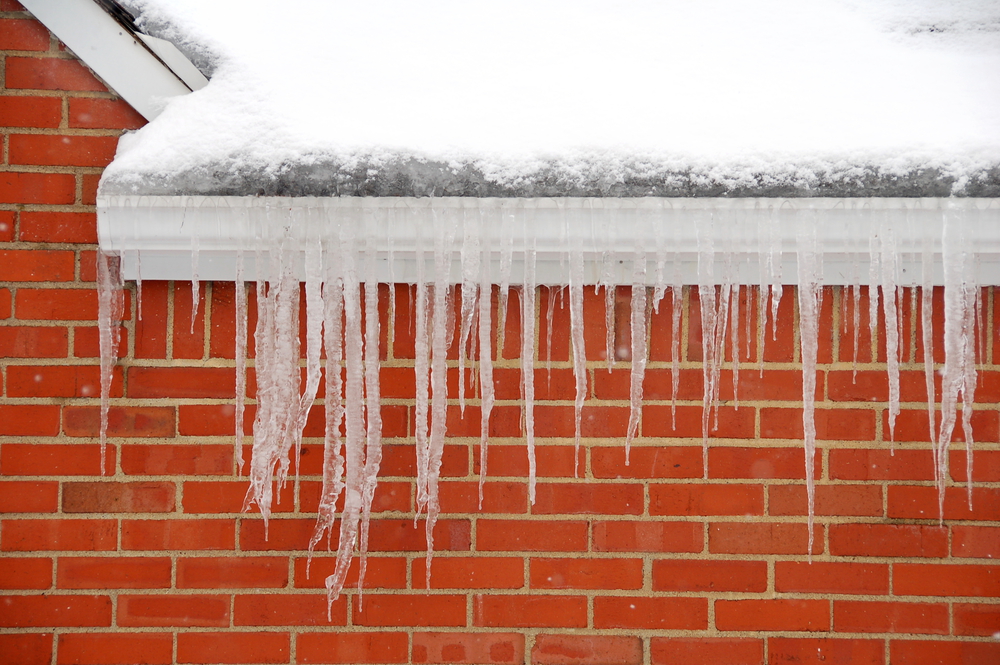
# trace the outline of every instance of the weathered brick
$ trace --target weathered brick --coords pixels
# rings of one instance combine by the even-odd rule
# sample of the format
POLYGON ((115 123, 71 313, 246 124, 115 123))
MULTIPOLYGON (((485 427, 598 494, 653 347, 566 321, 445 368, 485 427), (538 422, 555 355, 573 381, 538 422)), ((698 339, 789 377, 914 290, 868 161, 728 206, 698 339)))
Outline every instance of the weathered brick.
POLYGON ((132 627, 154 626, 159 627, 228 627, 230 620, 230 596, 214 595, 118 595, 117 620, 119 626, 132 627))
POLYGON ((117 545, 117 525, 116 520, 48 519, 3 520, 0 536, 0 551, 48 551, 53 550, 92 551, 113 551, 117 545))
POLYGON ((171 582, 171 562, 169 558, 161 557, 59 557, 56 576, 57 587, 63 589, 150 588, 168 588, 171 582))
POLYGON ((122 550, 167 550, 174 551, 197 550, 232 550, 235 546, 235 522, 230 519, 207 520, 201 519, 182 519, 160 520, 139 519, 135 520, 122 520, 122 550))
POLYGON ((176 588, 278 588, 286 586, 288 582, 288 563, 286 558, 278 557, 193 557, 177 559, 176 580, 176 588))
MULTIPOLYGON (((512 633, 413 633, 412 663, 479 663, 493 665, 515 665, 524 662, 525 650, 525 639, 523 635, 512 633)), ((533 656, 536 662, 545 662, 533 656)), ((536 637, 536 647, 540 639, 536 637)), ((373 659, 368 662, 377 662, 373 659)))
POLYGON ((758 485, 716 484, 654 484, 650 486, 650 506, 649 511, 651 515, 675 515, 682 516, 705 515, 762 515, 764 510, 764 498, 763 487, 758 485))
POLYGON ((526 595, 478 595, 473 598, 474 625, 493 627, 545 627, 584 628, 587 623, 587 602, 584 596, 526 595))
POLYGON ((593 523, 593 547, 595 551, 646 552, 701 552, 704 547, 704 525, 698 522, 687 521, 654 522, 653 521, 617 521, 597 522, 593 523))
POLYGON ((175 487, 173 483, 165 482, 68 482, 63 484, 62 508, 65 513, 128 513, 171 512, 175 508, 175 487))
POLYGON ((638 665, 642 662, 643 646, 639 637, 619 636, 600 636, 550 635, 543 634, 537 636, 531 654, 532 662, 541 665, 599 665, 607 663, 614 663, 622 665, 638 665))
MULTIPOLYGON (((112 406, 108 413, 108 437, 136 438, 172 437, 174 433, 175 409, 171 407, 118 407, 112 406)), ((95 437, 99 435, 100 417, 100 407, 78 406, 68 406, 63 409, 63 430, 66 435, 73 437, 95 437)))
POLYGON ((327 616, 327 599, 325 594, 311 593, 313 594, 270 594, 236 595, 234 599, 233 622, 234 626, 346 626, 347 610, 346 598, 342 597, 333 603, 330 609, 330 620, 327 616))

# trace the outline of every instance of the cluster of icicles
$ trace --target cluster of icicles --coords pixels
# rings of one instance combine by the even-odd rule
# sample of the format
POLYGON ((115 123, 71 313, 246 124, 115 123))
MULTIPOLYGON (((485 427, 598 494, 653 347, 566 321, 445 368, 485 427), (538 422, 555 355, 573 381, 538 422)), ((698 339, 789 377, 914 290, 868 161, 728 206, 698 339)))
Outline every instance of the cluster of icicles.
MULTIPOLYGON (((669 289, 672 293, 673 399, 676 403, 682 295, 685 279, 679 246, 658 215, 622 216, 575 234, 570 227, 587 222, 564 216, 559 251, 542 251, 548 276, 561 272, 563 278, 538 283, 540 225, 525 211, 442 207, 403 247, 382 234, 400 212, 377 210, 354 214, 272 207, 247 216, 257 239, 253 247, 236 250, 236 452, 241 470, 248 333, 245 263, 254 265, 258 316, 254 333, 257 391, 249 490, 244 508, 256 503, 267 526, 276 487, 286 482, 293 452, 297 460, 307 417, 324 380, 325 438, 322 495, 309 553, 333 533, 337 500, 343 495, 336 569, 325 581, 331 600, 341 592, 355 550, 360 556, 359 590, 364 576, 371 509, 381 458, 378 282, 405 281, 414 286, 415 379, 416 513, 426 512, 427 573, 430 577, 434 527, 440 511, 438 482, 446 433, 448 347, 458 326, 459 405, 464 411, 467 380, 479 385, 481 414, 480 501, 487 470, 488 431, 494 400, 493 360, 494 330, 503 331, 511 287, 519 289, 523 419, 529 465, 529 499, 535 500, 534 363, 536 289, 544 284, 568 293, 575 400, 575 445, 581 444, 581 414, 588 388, 583 308, 584 288, 605 286, 608 369, 614 363, 613 328, 615 285, 631 285, 631 411, 623 446, 626 463, 640 420, 650 315, 669 289), (299 301, 303 275, 306 295, 305 383, 300 383, 299 301), (614 244, 616 228, 647 224, 631 249, 614 244), (393 276, 395 253, 406 251, 410 260, 406 281, 393 276), (498 326, 494 328, 490 293, 499 284, 498 326), (347 371, 323 371, 321 354, 329 366, 347 371)), ((944 219, 938 247, 923 233, 922 247, 906 237, 913 229, 893 227, 888 216, 860 208, 847 231, 845 303, 852 300, 856 355, 863 255, 868 255, 867 283, 881 288, 889 385, 889 430, 891 439, 899 409, 900 300, 905 286, 911 287, 914 313, 919 285, 930 439, 941 506, 947 477, 948 447, 960 413, 966 446, 972 446, 971 416, 976 382, 976 328, 985 329, 976 263, 959 215, 944 219), (935 251, 943 257, 945 318, 940 424, 936 427, 931 301, 935 251), (905 270, 911 281, 900 283, 905 270)), ((750 337, 749 313, 740 314, 740 289, 749 287, 748 273, 757 272, 757 342, 762 371, 768 309, 773 333, 783 283, 780 220, 765 215, 752 230, 708 213, 697 224, 697 286, 702 332, 704 391, 701 426, 706 457, 728 336, 735 393, 739 373, 741 321, 746 321, 745 339, 750 337)), ((798 215, 793 221, 803 384, 803 423, 810 540, 814 508, 814 396, 825 248, 816 215, 798 215)), ((101 444, 105 443, 110 380, 123 301, 118 256, 99 255, 100 327, 102 385, 101 444)), ((871 288, 869 303, 873 336, 879 307, 879 289, 871 288)))

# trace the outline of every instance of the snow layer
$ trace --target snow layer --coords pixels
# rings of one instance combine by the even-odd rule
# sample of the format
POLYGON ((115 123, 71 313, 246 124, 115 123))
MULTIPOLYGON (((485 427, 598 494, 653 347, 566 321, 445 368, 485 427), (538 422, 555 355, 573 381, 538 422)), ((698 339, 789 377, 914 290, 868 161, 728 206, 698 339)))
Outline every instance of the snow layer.
POLYGON ((161 117, 123 139, 101 187, 105 193, 173 193, 339 195, 755 195, 989 195, 1000 190, 1000 4, 986 0, 946 3, 765 0, 753 3, 725 0, 699 2, 516 0, 499 5, 443 0, 425 2, 288 0, 279 11, 263 0, 129 0, 143 27, 175 42, 212 76, 206 89, 168 101, 161 117))

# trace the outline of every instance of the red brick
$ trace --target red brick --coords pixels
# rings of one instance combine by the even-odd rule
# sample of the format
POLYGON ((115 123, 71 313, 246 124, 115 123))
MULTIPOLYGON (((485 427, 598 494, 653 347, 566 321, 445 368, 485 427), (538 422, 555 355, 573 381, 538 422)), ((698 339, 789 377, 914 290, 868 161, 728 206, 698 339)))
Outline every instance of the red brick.
MULTIPOLYGON (((443 513, 527 513, 528 500, 526 484, 522 481, 506 482, 485 482, 484 487, 482 511, 479 507, 479 483, 475 482, 444 481, 439 484, 441 509, 443 513)), ((408 504, 403 510, 410 508, 408 504)))
POLYGON ((584 596, 526 595, 515 595, 493 596, 478 595, 473 598, 474 626, 501 627, 520 627, 524 628, 543 627, 584 628, 587 624, 587 600, 584 596))
POLYGON ((236 595, 234 599, 233 625, 238 626, 289 626, 346 625, 347 611, 346 598, 342 596, 332 604, 331 619, 327 619, 327 599, 325 594, 270 594, 236 595))
MULTIPOLYGON (((973 482, 1000 482, 1000 451, 994 450, 973 450, 973 482)), ((951 451, 949 468, 953 479, 957 482, 966 482, 967 478, 966 471, 966 454, 964 450, 951 451)))
MULTIPOLYGON (((701 423, 702 406, 677 406, 676 430, 672 425, 670 405, 644 405, 642 411, 642 437, 695 438, 700 440, 702 436, 701 423)), ((718 412, 718 427, 714 427, 715 415, 713 411, 710 427, 710 437, 717 438, 753 439, 755 430, 755 408, 743 407, 737 410, 731 407, 719 407, 718 412)), ((622 432, 618 432, 616 436, 622 436, 622 432)))
MULTIPOLYGON (((74 326, 75 332, 73 350, 73 356, 77 358, 100 358, 99 337, 98 326, 74 326)), ((119 329, 119 338, 115 353, 116 357, 122 358, 128 355, 128 332, 122 325, 119 329)), ((116 368, 116 372, 120 372, 120 368, 116 368)))
MULTIPOLYGON (((46 204, 50 205, 71 204, 75 202, 75 179, 73 175, 63 174, 0 172, 0 203, 29 204, 46 204)), ((7 80, 9 88, 10 80, 11 63, 16 58, 7 58, 7 80)))
MULTIPOLYGON (((7 395, 14 397, 96 397, 100 395, 101 387, 100 367, 96 366, 31 366, 10 366, 7 371, 7 395)), ((122 394, 122 374, 116 370, 113 375, 110 395, 119 398, 122 394)))
POLYGON ((0 327, 0 357, 37 358, 66 358, 68 351, 68 332, 66 327, 11 327, 0 327))
POLYGON ((959 635, 979 636, 988 637, 994 635, 1000 625, 1000 605, 992 604, 966 604, 956 603, 952 606, 954 618, 954 634, 959 635))
MULTIPOLYGON (((836 440, 869 441, 874 440, 875 432, 875 411, 851 409, 816 409, 815 416, 816 436, 818 440, 836 440)), ((803 436, 802 410, 789 408, 760 408, 760 424, 761 438, 770 439, 786 439, 801 440, 803 436)))
POLYGON ((306 664, 329 664, 384 663, 407 663, 408 638, 406 633, 379 632, 375 633, 351 633, 301 633, 297 635, 296 654, 298 662, 306 664))
MULTIPOLYGON (((524 584, 524 568, 523 559, 517 558, 478 557, 435 557, 432 562, 431 588, 440 589, 480 589, 503 588, 522 588, 524 584)), ((426 559, 415 559, 413 563, 413 587, 420 589, 426 588, 426 559)))
POLYGON ((136 129, 146 124, 146 120, 123 100, 77 97, 70 97, 69 102, 69 127, 108 129, 136 129))
POLYGON ((775 563, 775 590, 779 592, 837 594, 887 595, 889 588, 889 565, 842 562, 802 562, 780 561, 775 563))
MULTIPOLYGON (((69 281, 74 278, 75 256, 73 252, 64 250, 0 250, 0 280, 16 282, 69 281)), ((18 316, 23 319, 28 317, 20 309, 22 300, 19 298, 18 316)))
POLYGON ((592 474, 597 478, 609 478, 613 479, 630 478, 644 479, 651 478, 699 478, 703 477, 702 462, 702 452, 700 447, 689 446, 685 447, 632 447, 629 466, 624 464, 624 453, 620 446, 611 447, 595 447, 590 449, 592 474))
POLYGON ((73 212, 25 212, 20 215, 19 237, 21 241, 97 244, 97 233, 96 214, 88 212, 83 213, 73 212))
MULTIPOLYGON (((413 526, 413 521, 406 519, 391 519, 384 518, 372 521, 369 542, 370 551, 423 551, 427 548, 422 524, 417 530, 413 526)), ((467 520, 452 520, 444 519, 437 522, 434 532, 435 549, 439 551, 468 551, 471 546, 471 523, 467 520)))
POLYGON ((240 549, 246 551, 273 550, 303 550, 308 543, 315 526, 315 521, 311 519, 271 519, 266 531, 263 520, 243 520, 241 525, 240 540, 240 549))
POLYGON ((174 302, 173 357, 177 359, 202 359, 204 355, 205 315, 205 300, 206 286, 203 282, 199 287, 199 305, 192 332, 191 319, 193 307, 191 283, 186 281, 176 281, 174 285, 173 296, 174 302))
MULTIPOLYGON (((12 296, 10 290, 6 288, 0 288, 0 319, 9 319, 12 313, 12 296)), ((5 242, 2 234, 4 221, 0 221, 0 242, 5 242)))
POLYGON ((234 469, 233 460, 233 446, 229 444, 222 445, 206 444, 202 445, 192 444, 171 445, 159 443, 154 445, 123 445, 121 451, 121 463, 123 472, 130 475, 231 475, 234 469))
POLYGON ((165 359, 169 332, 167 324, 168 314, 169 291, 170 283, 163 281, 149 281, 143 283, 143 300, 142 317, 137 319, 135 323, 135 358, 148 358, 165 359))
POLYGON ((934 476, 932 453, 928 450, 895 450, 893 454, 884 449, 834 449, 829 452, 830 475, 831 479, 875 481, 895 480, 932 480, 934 476))
POLYGON ((119 633, 66 633, 59 636, 57 659, 57 665, 131 665, 139 663, 153 665, 169 665, 173 660, 173 637, 168 633, 123 634, 119 633))
MULTIPOLYGON (((972 510, 969 509, 966 488, 950 487, 946 489, 944 507, 944 520, 977 520, 1000 521, 1000 489, 992 488, 974 487, 972 497, 972 510)), ((939 509, 937 488, 922 486, 889 486, 888 491, 888 516, 892 518, 915 519, 931 519, 939 517, 939 509)))
POLYGON ((170 586, 171 578, 171 562, 169 558, 155 557, 59 557, 56 580, 58 588, 71 589, 134 588, 166 588, 170 586))
MULTIPOLYGON (((171 407, 118 407, 112 406, 109 410, 108 436, 134 438, 172 437, 174 433, 175 409, 171 407)), ((68 406, 63 409, 63 428, 66 435, 73 437, 95 437, 99 435, 100 415, 100 407, 68 406)))
POLYGON ((163 482, 68 482, 63 484, 62 508, 65 513, 128 513, 171 512, 175 507, 175 487, 173 483, 163 482))
POLYGON ((667 484, 654 484, 649 487, 650 497, 650 506, 649 511, 651 515, 762 515, 764 508, 763 486, 756 485, 667 484))
MULTIPOLYGON (((808 532, 806 524, 771 523, 761 523, 712 523, 709 528, 709 551, 713 553, 744 554, 806 554, 808 547, 808 532)), ((813 554, 821 553, 823 549, 823 526, 814 526, 813 554)))
POLYGON ((640 637, 612 636, 543 635, 537 635, 531 654, 532 662, 541 665, 604 665, 610 663, 625 665, 639 665, 643 658, 643 646, 640 637))
POLYGON ((110 598, 106 596, 71 595, 0 596, 0 626, 12 628, 39 627, 72 627, 111 626, 112 607, 110 598))
POLYGON ((263 632, 259 633, 241 632, 238 639, 234 639, 233 633, 228 632, 210 633, 180 632, 177 636, 177 663, 212 664, 263 663, 288 663, 290 655, 290 638, 288 633, 263 632))
POLYGON ((830 627, 830 608, 828 600, 795 600, 787 599, 755 600, 716 600, 715 605, 715 613, 716 627, 720 630, 733 630, 754 631, 763 630, 786 631, 828 631, 830 627))
MULTIPOLYGON (((380 480, 375 491, 372 504, 372 513, 378 513, 390 511, 403 512, 408 512, 412 507, 411 494, 412 484, 408 482, 396 482, 380 480)), ((300 512, 318 512, 322 488, 320 481, 304 481, 300 482, 299 496, 300 512)), ((337 506, 337 510, 342 510, 344 494, 340 495, 337 506)), ((307 450, 303 449, 303 457, 307 457, 307 450)), ((291 468, 293 474, 295 469, 294 462, 291 468)))
POLYGON ((214 595, 172 595, 122 595, 118 596, 117 622, 119 626, 128 627, 156 626, 161 627, 228 627, 230 622, 230 596, 214 595))
POLYGON ((184 368, 178 367, 158 368, 134 367, 129 369, 129 396, 135 398, 209 398, 230 399, 234 396, 235 371, 227 368, 184 368))
MULTIPOLYGON (((582 411, 581 428, 581 436, 587 438, 598 437, 603 438, 624 436, 629 417, 628 410, 620 407, 591 406, 587 404, 582 411)), ((575 430, 575 412, 573 406, 556 406, 536 405, 534 410, 535 420, 535 434, 539 437, 553 437, 566 436, 567 431, 571 433, 575 430)))
POLYGON ((587 523, 580 521, 543 521, 527 522, 519 520, 492 520, 478 519, 476 528, 477 532, 476 539, 477 549, 481 551, 585 551, 587 547, 587 523))
POLYGON ((699 552, 703 551, 704 535, 704 528, 701 523, 690 521, 662 522, 638 521, 611 521, 607 522, 595 522, 593 526, 593 547, 595 551, 646 552, 699 552))
POLYGON ((27 51, 48 51, 50 38, 48 30, 38 21, 27 19, 0 19, 0 50, 27 51))
MULTIPOLYGON (((241 513, 248 488, 247 481, 228 481, 216 480, 207 482, 189 481, 184 483, 182 497, 183 512, 192 514, 207 513, 241 513)), ((272 505, 272 512, 288 512, 292 510, 293 487, 287 484, 283 489, 275 492, 275 501, 272 505)), ((243 521, 244 529, 248 521, 243 521)))
MULTIPOLYGON (((879 517, 883 516, 882 499, 882 488, 876 485, 826 485, 820 484, 815 486, 814 515, 863 516, 872 516, 879 517)), ((801 485, 771 485, 769 489, 769 515, 807 515, 807 499, 806 488, 801 485)))
POLYGON ((491 664, 516 665, 524 662, 525 648, 524 635, 508 633, 414 633, 412 663, 440 663, 491 664))
POLYGON ((995 597, 1000 596, 1000 566, 971 565, 907 564, 896 563, 893 572, 893 594, 899 595, 944 596, 978 596, 995 597))
POLYGON ((0 571, 0 589, 38 589, 42 590, 52 588, 52 560, 47 558, 6 557, 4 564, 0 571))
POLYGON ((231 519, 208 520, 191 519, 159 520, 139 519, 139 520, 122 520, 122 550, 169 550, 173 551, 198 550, 232 550, 235 546, 235 524, 231 519))
POLYGON ((773 637, 768 639, 769 665, 776 665, 788 662, 806 665, 880 665, 884 662, 884 643, 880 640, 866 640, 826 638, 791 638, 773 637))
POLYGON ((58 507, 58 482, 2 481, 0 485, 0 513, 48 513, 55 512, 58 507))
POLYGON ((177 558, 176 588, 276 588, 285 587, 288 582, 288 559, 281 557, 201 557, 197 558, 177 558))
POLYGON ((9 436, 53 436, 59 434, 59 406, 52 405, 12 404, 0 405, 0 435, 9 436))
POLYGON ((53 651, 53 635, 49 633, 26 633, 24 634, 16 634, 0 635, 0 651, 10 663, 16 663, 20 665, 50 665, 53 651))
MULTIPOLYGON (((805 470, 804 453, 801 447, 791 448, 748 448, 714 447, 709 450, 708 474, 710 478, 751 478, 755 479, 772 478, 797 479, 805 478, 805 470)), ((822 476, 822 463, 821 456, 817 456, 814 461, 814 475, 818 478, 822 476)))
MULTIPOLYGON (((18 318, 22 320, 96 320, 98 313, 97 293, 92 289, 23 289, 18 290, 15 300, 15 306, 18 318)), ((72 278, 72 268, 70 270, 67 280, 72 278)))
MULTIPOLYGON (((19 127, 52 128, 58 127, 61 121, 62 111, 61 99, 53 97, 11 96, 4 96, 4 103, 0 108, 0 126, 7 127, 19 127)), ((3 30, 0 26, 0 40, 2 40, 3 30)), ((1 27, 4 20, 0 19, 1 27)))
MULTIPOLYGON (((390 589, 401 589, 407 587, 407 560, 399 557, 369 556, 366 562, 366 570, 364 588, 369 589, 381 588, 390 589)), ((325 578, 334 573, 336 566, 336 556, 323 556, 323 552, 317 551, 310 566, 306 557, 295 559, 294 586, 298 588, 325 588, 325 578)), ((349 588, 357 585, 359 563, 357 558, 353 558, 350 564, 344 586, 349 588)), ((415 576, 415 583, 421 581, 415 576)), ((324 547, 322 542, 317 549, 324 547)))
POLYGON ((840 632, 905 633, 920 634, 947 634, 949 628, 948 609, 947 604, 845 601, 834 600, 834 630, 840 632))
POLYGON ((651 664, 656 665, 674 665, 678 663, 698 663, 702 665, 761 665, 764 659, 762 639, 738 638, 711 638, 653 637, 650 644, 651 650, 651 664))
MULTIPOLYGON (((5 443, 0 461, 0 469, 5 476, 22 475, 35 476, 101 475, 101 452, 99 444, 27 444, 5 443)), ((105 461, 106 469, 115 469, 115 448, 109 445, 105 450, 105 461)))
MULTIPOLYGON (((929 439, 928 417, 926 409, 922 410, 911 410, 903 409, 896 420, 895 441, 926 443, 929 439)), ((997 441, 998 421, 997 412, 980 410, 973 413, 971 421, 975 441, 997 441)), ((963 430, 959 421, 953 432, 952 442, 964 442, 964 435, 963 430)), ((882 415, 884 432, 888 433, 888 412, 884 411, 882 415)), ((936 427, 940 425, 940 410, 938 415, 936 427)))
MULTIPOLYGON (((201 405, 195 404, 178 406, 179 434, 187 436, 233 436, 235 431, 235 406, 230 403, 215 405, 201 405)), ((248 407, 244 413, 244 430, 246 434, 252 434, 254 407, 248 407)))
POLYGON ((114 157, 117 146, 117 137, 66 135, 12 134, 9 138, 8 158, 11 164, 93 167, 105 167, 114 157))
POLYGON ((652 573, 652 587, 654 591, 696 591, 719 592, 762 592, 766 590, 768 577, 767 564, 763 561, 705 560, 660 559, 653 562, 652 573))
POLYGON ((0 548, 4 551, 35 551, 62 550, 85 551, 104 551, 115 550, 117 543, 117 522, 113 520, 51 519, 24 519, 2 521, 3 532, 0 538, 0 548))
POLYGON ((619 515, 628 514, 637 515, 643 513, 643 494, 641 485, 635 484, 551 483, 541 483, 537 486, 535 503, 532 508, 533 514, 602 514, 619 515))
POLYGON ((703 598, 659 598, 614 596, 610 597, 597 596, 594 601, 594 627, 600 629, 611 628, 669 630, 704 630, 708 628, 708 601, 703 598))
POLYGON ((890 640, 890 662, 894 665, 950 665, 955 664, 972 665, 1000 662, 1000 642, 969 642, 914 640, 890 640))
POLYGON ((959 557, 988 558, 1000 558, 1000 527, 959 526, 952 526, 952 556, 959 557))
POLYGON ((353 607, 352 624, 359 626, 466 626, 466 597, 461 595, 402 595, 364 594, 363 611, 359 611, 357 604, 353 607))
POLYGON ((544 559, 532 558, 530 562, 530 583, 532 589, 638 589, 642 587, 643 567, 641 559, 570 559, 564 558, 544 559))
POLYGON ((82 205, 96 205, 97 190, 100 178, 100 174, 81 174, 82 186, 82 205))
POLYGON ((830 526, 830 553, 835 556, 927 557, 943 557, 947 555, 947 542, 948 536, 946 528, 930 526, 875 524, 836 524, 830 526))
MULTIPOLYGON (((495 478, 509 476, 528 478, 528 461, 524 445, 496 445, 491 442, 488 451, 488 478, 495 478)), ((537 477, 542 478, 550 477, 565 478, 574 476, 573 446, 552 446, 547 445, 536 447, 537 477)), ((445 469, 448 464, 449 475, 466 475, 468 466, 459 467, 453 450, 449 451, 450 446, 445 446, 446 455, 451 452, 451 460, 447 456, 442 467, 442 475, 445 475, 445 469)), ((395 475, 404 475, 411 476, 415 474, 415 459, 407 470, 399 469, 395 475)), ((474 455, 474 473, 479 473, 479 454, 474 455)), ((507 413, 512 413, 519 422, 520 418, 520 409, 510 408, 507 413)), ((467 449, 463 447, 461 461, 464 465, 468 455, 467 449)), ((497 416, 499 410, 507 407, 496 407, 493 412, 493 419, 497 416)), ((408 455, 412 455, 412 446, 405 446, 408 455)), ((519 430, 514 436, 520 436, 519 430)), ((491 432, 491 437, 497 435, 491 432)))

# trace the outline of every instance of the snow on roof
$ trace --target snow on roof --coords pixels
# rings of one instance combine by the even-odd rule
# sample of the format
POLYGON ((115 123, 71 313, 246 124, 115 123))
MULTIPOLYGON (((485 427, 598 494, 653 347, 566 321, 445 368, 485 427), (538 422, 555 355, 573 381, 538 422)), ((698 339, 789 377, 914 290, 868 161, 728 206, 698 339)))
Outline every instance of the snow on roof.
POLYGON ((212 77, 207 88, 169 101, 161 117, 123 139, 101 185, 104 194, 583 196, 768 196, 895 196, 1000 195, 1000 4, 994 0, 849 2, 845 0, 680 0, 507 0, 498 4, 463 0, 287 0, 278 6, 267 0, 127 0, 143 29, 174 42, 212 77))

